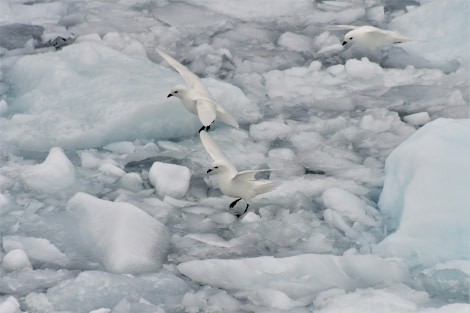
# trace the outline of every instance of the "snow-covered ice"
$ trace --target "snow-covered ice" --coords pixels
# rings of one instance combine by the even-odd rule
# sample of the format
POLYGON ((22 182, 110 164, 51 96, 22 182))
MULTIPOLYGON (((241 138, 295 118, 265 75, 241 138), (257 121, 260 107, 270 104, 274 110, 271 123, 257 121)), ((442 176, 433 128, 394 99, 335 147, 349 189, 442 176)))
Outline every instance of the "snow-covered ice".
POLYGON ((394 150, 387 159, 385 168, 386 174, 383 191, 378 202, 381 212, 390 216, 388 224, 391 230, 396 230, 376 247, 383 255, 404 257, 409 263, 431 266, 439 262, 458 259, 466 259, 470 254, 470 229, 468 225, 470 214, 469 210, 470 196, 467 183, 470 176, 470 120, 439 119, 425 125, 394 150))
POLYGON ((63 266, 67 264, 69 260, 59 249, 48 240, 43 238, 12 236, 3 236, 3 249, 8 253, 20 249, 25 252, 27 257, 37 266, 49 265, 58 266, 63 266))
POLYGON ((58 147, 52 147, 47 157, 43 163, 27 168, 21 173, 21 176, 27 186, 36 191, 44 193, 56 193, 69 187, 75 182, 75 170, 74 166, 64 153, 62 149, 58 147))
POLYGON ((312 302, 314 295, 320 291, 336 287, 349 291, 358 287, 375 285, 384 282, 402 282, 408 280, 408 268, 400 262, 384 260, 375 256, 350 255, 344 256, 320 255, 309 254, 283 258, 261 257, 236 260, 198 260, 186 262, 179 265, 178 269, 185 275, 198 282, 225 289, 239 291, 241 297, 252 297, 251 292, 257 291, 257 297, 268 297, 262 302, 268 306, 287 309, 298 306, 303 306, 312 302), (282 301, 282 304, 276 301, 282 301))
POLYGON ((124 202, 115 203, 99 199, 84 193, 76 193, 67 204, 67 209, 77 217, 83 239, 99 261, 110 271, 120 273, 136 273, 154 271, 161 267, 166 258, 169 242, 168 228, 137 207, 124 202))
POLYGON ((43 1, 3 0, 0 9, 0 313, 43 312, 144 313, 199 312, 350 312, 447 313, 470 312, 470 259, 469 162, 470 75, 468 1, 388 0, 348 1, 298 1, 204 0, 43 1), (234 117, 239 129, 215 122, 208 133, 237 170, 284 169, 256 175, 258 179, 283 182, 277 189, 255 198, 244 216, 237 218, 227 206, 234 199, 221 193, 215 177, 205 173, 212 162, 197 133, 202 123, 179 102, 167 98, 168 90, 184 81, 155 51, 165 51, 199 77, 217 103, 234 117), (329 26, 338 25, 370 25, 419 40, 381 47, 342 46, 344 32, 329 26))
POLYGON ((175 198, 182 198, 186 193, 189 187, 191 172, 187 167, 178 165, 165 163, 161 162, 154 162, 149 171, 149 180, 151 184, 155 187, 157 193, 163 196, 169 196, 175 198))

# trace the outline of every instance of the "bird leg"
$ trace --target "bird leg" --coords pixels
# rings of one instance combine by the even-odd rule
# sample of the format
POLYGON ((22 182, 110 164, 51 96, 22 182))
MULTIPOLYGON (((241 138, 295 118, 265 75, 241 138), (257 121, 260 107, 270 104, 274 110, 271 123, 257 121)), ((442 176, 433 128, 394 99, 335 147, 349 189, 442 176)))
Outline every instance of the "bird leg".
POLYGON ((240 198, 236 200, 231 203, 230 203, 229 207, 232 208, 242 199, 240 198))
POLYGON ((200 133, 201 131, 206 130, 204 131, 209 131, 210 127, 210 124, 209 126, 205 126, 203 125, 199 130, 198 132, 200 133))
POLYGON ((246 213, 248 209, 249 205, 249 203, 247 203, 245 210, 242 215, 246 213))
POLYGON ((199 130, 199 134, 202 130, 209 131, 210 129, 210 127, 215 120, 213 121, 207 126, 203 125, 199 130))
MULTIPOLYGON (((238 218, 246 213, 248 209, 249 205, 248 202, 246 206, 246 207, 243 213, 235 213, 235 216, 238 218)), ((241 199, 239 199, 233 202, 237 202, 241 199)))

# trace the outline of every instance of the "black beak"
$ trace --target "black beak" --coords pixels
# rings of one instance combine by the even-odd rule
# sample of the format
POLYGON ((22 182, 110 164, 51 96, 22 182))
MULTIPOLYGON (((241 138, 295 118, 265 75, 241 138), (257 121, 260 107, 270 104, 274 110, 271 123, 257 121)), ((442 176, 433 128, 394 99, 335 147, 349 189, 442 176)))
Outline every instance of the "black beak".
POLYGON ((208 173, 212 172, 212 169, 208 169, 207 172, 208 173))
POLYGON ((167 98, 174 96, 170 93, 171 94, 168 94, 167 98))
POLYGON ((343 41, 342 46, 344 46, 348 43, 346 41, 343 41))

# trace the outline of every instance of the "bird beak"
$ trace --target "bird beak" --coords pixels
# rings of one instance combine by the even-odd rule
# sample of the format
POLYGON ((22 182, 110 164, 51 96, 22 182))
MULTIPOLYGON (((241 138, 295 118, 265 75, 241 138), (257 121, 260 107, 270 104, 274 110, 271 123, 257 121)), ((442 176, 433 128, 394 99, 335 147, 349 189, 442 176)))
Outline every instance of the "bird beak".
POLYGON ((167 98, 169 98, 173 96, 171 93, 169 94, 168 94, 167 98))
POLYGON ((343 41, 342 46, 344 46, 348 43, 346 41, 343 41))
POLYGON ((208 169, 207 172, 208 173, 212 172, 212 169, 208 169))

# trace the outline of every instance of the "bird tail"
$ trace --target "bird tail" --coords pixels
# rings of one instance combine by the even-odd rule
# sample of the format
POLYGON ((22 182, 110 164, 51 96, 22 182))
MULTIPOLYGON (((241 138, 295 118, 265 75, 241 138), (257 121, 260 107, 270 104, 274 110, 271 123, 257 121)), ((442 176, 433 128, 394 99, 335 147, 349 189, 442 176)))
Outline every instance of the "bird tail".
POLYGON ((218 119, 225 123, 234 127, 238 129, 239 127, 238 122, 234 119, 235 118, 223 109, 219 107, 217 108, 216 109, 216 115, 218 119))
POLYGON ((266 193, 275 189, 281 185, 281 183, 279 182, 267 182, 257 181, 257 183, 254 189, 255 189, 256 193, 259 194, 266 193))

